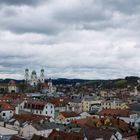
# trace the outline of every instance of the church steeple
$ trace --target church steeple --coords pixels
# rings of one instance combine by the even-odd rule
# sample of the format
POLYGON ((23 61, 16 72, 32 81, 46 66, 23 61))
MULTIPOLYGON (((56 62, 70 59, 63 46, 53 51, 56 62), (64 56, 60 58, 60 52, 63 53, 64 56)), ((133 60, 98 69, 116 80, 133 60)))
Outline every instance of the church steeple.
POLYGON ((40 82, 43 83, 45 82, 44 69, 41 69, 40 74, 40 82))
POLYGON ((45 83, 45 80, 44 69, 41 69, 40 72, 40 76, 37 76, 37 74, 35 70, 32 71, 30 76, 29 71, 29 69, 25 69, 25 81, 30 84, 30 85, 35 86, 39 83, 45 83))
POLYGON ((25 69, 25 81, 28 82, 29 82, 29 69, 25 69))

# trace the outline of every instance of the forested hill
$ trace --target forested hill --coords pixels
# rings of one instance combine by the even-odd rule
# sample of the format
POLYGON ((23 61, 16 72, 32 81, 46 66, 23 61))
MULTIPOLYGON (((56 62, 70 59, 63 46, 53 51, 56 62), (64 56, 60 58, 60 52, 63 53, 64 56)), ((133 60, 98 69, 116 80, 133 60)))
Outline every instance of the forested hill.
MULTIPOLYGON (((68 79, 64 78, 52 79, 52 83, 55 85, 77 85, 75 84, 85 85, 94 86, 100 88, 100 87, 105 88, 120 88, 131 87, 138 86, 138 81, 140 78, 138 77, 132 76, 128 76, 130 77, 126 77, 121 79, 105 80, 92 80, 76 79, 68 79)), ((13 80, 11 79, 0 79, 0 83, 5 83, 5 84, 9 82, 11 80, 13 80)), ((18 80, 13 79, 14 80, 17 82, 15 83, 20 83, 25 81, 23 80, 18 80)))

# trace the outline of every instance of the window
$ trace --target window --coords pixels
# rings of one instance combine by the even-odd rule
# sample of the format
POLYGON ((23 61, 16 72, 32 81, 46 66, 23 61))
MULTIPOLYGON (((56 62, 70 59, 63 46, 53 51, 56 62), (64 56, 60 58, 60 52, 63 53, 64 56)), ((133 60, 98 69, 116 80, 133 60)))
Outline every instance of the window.
POLYGON ((47 115, 47 110, 46 113, 47 115))
POLYGON ((40 115, 42 113, 40 110, 40 115))
POLYGON ((6 113, 3 113, 3 116, 6 116, 6 113))
POLYGON ((38 113, 38 111, 35 112, 38 113))
POLYGON ((47 110, 47 105, 46 108, 47 110))
POLYGON ((52 108, 53 108, 52 104, 51 107, 52 108))
POLYGON ((51 111, 51 115, 53 112, 54 111, 51 111))

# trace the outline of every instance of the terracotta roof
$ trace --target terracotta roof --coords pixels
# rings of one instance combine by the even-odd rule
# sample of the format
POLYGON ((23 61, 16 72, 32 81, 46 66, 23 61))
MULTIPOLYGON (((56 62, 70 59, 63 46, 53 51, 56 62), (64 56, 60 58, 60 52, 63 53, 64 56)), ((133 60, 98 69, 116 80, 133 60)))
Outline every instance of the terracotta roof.
POLYGON ((10 110, 14 110, 14 107, 12 106, 8 103, 4 102, 0 102, 0 111, 10 110))
POLYGON ((18 99, 22 99, 27 98, 26 94, 22 93, 14 93, 10 94, 6 94, 3 96, 1 97, 6 98, 8 98, 14 100, 18 99))
POLYGON ((33 122, 38 123, 42 121, 42 120, 45 121, 49 121, 49 119, 50 117, 45 116, 41 115, 29 114, 21 114, 19 115, 15 115, 14 118, 21 123, 28 121, 29 122, 33 122))
POLYGON ((81 116, 77 113, 73 112, 60 112, 60 114, 62 114, 65 118, 76 117, 81 116))
POLYGON ((8 84, 10 86, 16 86, 16 82, 14 80, 10 80, 8 84))
POLYGON ((102 116, 115 116, 124 117, 128 117, 132 114, 135 114, 129 110, 115 109, 104 109, 102 110, 98 113, 98 114, 102 116))
POLYGON ((94 140, 100 138, 102 138, 104 140, 109 140, 111 137, 116 131, 115 130, 107 129, 94 128, 90 129, 92 128, 84 128, 81 130, 81 134, 82 132, 88 140, 94 140))
POLYGON ((64 140, 83 140, 84 139, 83 135, 79 132, 66 132, 53 130, 51 134, 49 135, 47 140, 57 140, 55 139, 64 140))
POLYGON ((42 110, 47 103, 47 102, 42 101, 28 100, 29 101, 25 102, 25 104, 24 108, 30 108, 35 109, 42 110))
POLYGON ((121 132, 123 137, 124 138, 128 138, 129 137, 136 136, 137 138, 137 132, 133 129, 129 129, 121 132))
POLYGON ((11 101, 11 98, 6 96, 2 96, 1 98, 0 96, 0 102, 7 102, 11 101))
POLYGON ((25 139, 14 135, 9 139, 12 140, 25 140, 25 139))
POLYGON ((93 117, 87 117, 87 118, 75 120, 70 123, 78 124, 82 126, 86 124, 86 122, 94 120, 93 119, 93 117))
POLYGON ((47 100, 49 102, 55 105, 55 107, 65 107, 69 100, 64 98, 61 98, 57 97, 59 98, 51 98, 47 100))
POLYGON ((34 134, 31 140, 47 140, 49 139, 42 136, 36 135, 34 134))
POLYGON ((105 117, 103 118, 87 118, 73 121, 72 123, 78 124, 85 128, 105 128, 103 127, 109 128, 113 128, 117 130, 121 133, 126 136, 134 135, 136 134, 134 130, 133 128, 132 130, 132 127, 124 121, 118 118, 114 119, 116 118, 111 117, 107 118, 105 117))

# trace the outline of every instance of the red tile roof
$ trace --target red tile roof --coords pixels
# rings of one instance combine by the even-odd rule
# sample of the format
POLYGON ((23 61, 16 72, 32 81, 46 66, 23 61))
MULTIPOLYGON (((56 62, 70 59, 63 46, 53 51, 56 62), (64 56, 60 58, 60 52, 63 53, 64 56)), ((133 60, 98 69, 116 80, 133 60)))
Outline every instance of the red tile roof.
POLYGON ((19 115, 15 115, 14 118, 21 123, 26 122, 26 121, 31 122, 40 123, 41 120, 42 122, 42 120, 47 122, 47 120, 48 122, 50 117, 45 116, 41 115, 29 114, 21 114, 19 115))
POLYGON ((73 112, 60 112, 60 114, 62 114, 65 118, 76 117, 80 116, 80 114, 73 112))
POLYGON ((84 139, 83 135, 79 132, 65 132, 53 130, 51 134, 48 136, 48 140, 57 140, 55 139, 64 140, 83 140, 84 139))
POLYGON ((30 108, 35 109, 42 110, 47 103, 47 102, 42 101, 28 100, 25 104, 24 108, 30 108))
POLYGON ((105 109, 101 110, 98 114, 101 116, 115 116, 124 117, 128 117, 132 114, 135 114, 129 110, 115 109, 105 109))
POLYGON ((0 102, 0 111, 15 110, 13 109, 15 108, 8 103, 4 102, 0 102))
POLYGON ((8 86, 16 86, 16 82, 14 80, 10 80, 8 84, 8 86))
POLYGON ((9 139, 12 140, 25 140, 25 139, 14 135, 9 139))
POLYGON ((47 100, 49 102, 55 105, 55 107, 65 107, 69 100, 68 98, 63 98, 60 97, 56 98, 51 98, 47 100))

